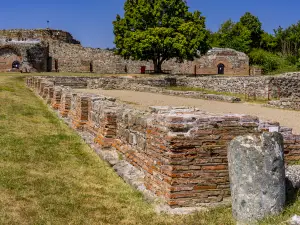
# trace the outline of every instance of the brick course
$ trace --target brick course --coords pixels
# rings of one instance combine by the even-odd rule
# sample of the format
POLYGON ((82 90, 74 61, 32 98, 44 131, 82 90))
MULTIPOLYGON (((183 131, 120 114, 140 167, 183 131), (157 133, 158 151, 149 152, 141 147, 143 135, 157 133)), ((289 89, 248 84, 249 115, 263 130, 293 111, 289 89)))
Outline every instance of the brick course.
MULTIPOLYGON (((49 87, 44 84, 52 85, 53 93, 51 102, 60 105, 60 113, 70 118, 74 129, 88 132, 93 135, 95 142, 107 150, 116 149, 124 159, 144 173, 144 183, 147 189, 160 196, 172 207, 198 206, 204 203, 211 203, 220 202, 226 197, 230 196, 227 155, 227 145, 236 136, 249 133, 258 134, 264 131, 268 131, 270 127, 279 126, 277 122, 260 121, 257 117, 242 115, 218 115, 205 112, 197 109, 174 107, 153 107, 148 111, 138 110, 131 106, 117 102, 116 99, 104 96, 91 94, 84 94, 66 87, 60 88, 52 84, 48 78, 33 77, 27 79, 27 85, 35 90, 37 94, 49 93, 49 87), (60 95, 61 99, 57 100, 60 95)), ((290 163, 300 160, 300 135, 294 135, 289 128, 281 127, 279 131, 284 135, 286 161, 290 163)))

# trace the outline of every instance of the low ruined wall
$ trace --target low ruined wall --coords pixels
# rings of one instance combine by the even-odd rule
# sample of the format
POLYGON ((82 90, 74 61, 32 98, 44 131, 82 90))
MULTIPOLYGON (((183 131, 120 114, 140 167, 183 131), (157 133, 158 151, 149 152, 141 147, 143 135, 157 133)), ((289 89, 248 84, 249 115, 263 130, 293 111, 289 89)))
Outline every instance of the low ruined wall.
MULTIPOLYGON (((217 115, 190 108, 162 107, 153 107, 147 111, 137 110, 132 106, 118 102, 113 98, 105 96, 92 94, 85 94, 65 86, 55 86, 53 78, 29 77, 26 82, 40 96, 55 109, 59 111, 60 115, 69 119, 73 128, 82 132, 87 132, 94 137, 95 143, 108 151, 117 151, 123 160, 129 163, 144 173, 144 184, 147 189, 161 197, 172 207, 196 206, 205 203, 221 202, 224 198, 230 195, 229 180, 227 160, 227 146, 232 139, 237 136, 250 133, 257 134, 268 130, 272 127, 279 127, 279 123, 264 122, 255 117, 244 115, 217 115)), ((300 160, 300 135, 292 135, 292 129, 282 127, 278 130, 283 134, 285 142, 285 153, 287 162, 292 162, 300 160)), ((69 78, 58 78, 65 83, 69 78)))
POLYGON ((300 98, 298 97, 292 97, 290 98, 282 98, 279 100, 269 101, 267 105, 266 106, 279 108, 284 109, 298 110, 299 112, 300 108, 300 98))
POLYGON ((182 86, 206 89, 218 92, 227 92, 235 94, 251 95, 262 98, 289 98, 293 95, 300 93, 300 73, 287 73, 279 76, 235 77, 210 76, 200 77, 163 76, 145 77, 122 77, 118 76, 104 77, 80 77, 76 78, 70 77, 53 77, 57 85, 69 85, 75 87, 77 84, 79 88, 99 89, 97 88, 109 89, 132 90, 139 91, 144 91, 174 95, 178 96, 183 95, 190 94, 190 97, 220 100, 225 99, 224 97, 218 98, 222 95, 212 96, 208 95, 198 97, 202 92, 187 93, 165 90, 166 87, 173 86, 182 86))
POLYGON ((138 78, 116 77, 111 77, 99 78, 91 79, 87 80, 87 88, 92 89, 100 89, 123 90, 138 91, 145 92, 158 93, 162 94, 182 97, 186 97, 198 99, 203 99, 220 101, 231 102, 239 102, 242 100, 239 98, 225 95, 207 94, 203 92, 197 91, 182 91, 168 90, 165 88, 172 86, 176 86, 177 79, 173 77, 165 77, 161 77, 149 78, 138 78))
POLYGON ((134 90, 141 86, 161 87, 176 86, 182 86, 212 90, 218 92, 227 92, 235 94, 252 95, 258 97, 268 99, 266 98, 290 97, 296 93, 300 93, 300 73, 287 73, 279 76, 246 76, 240 77, 208 76, 200 77, 172 76, 166 77, 168 76, 151 77, 139 78, 111 77, 95 79, 88 81, 87 88, 95 89, 99 88, 112 89, 127 89, 134 90))
MULTIPOLYGON (((49 42, 49 54, 52 59, 52 70, 55 70, 55 60, 57 63, 57 70, 64 72, 94 72, 104 74, 141 74, 141 66, 145 66, 147 70, 154 70, 154 66, 152 61, 125 60, 122 56, 116 55, 113 51, 101 49, 89 48, 82 47, 81 45, 75 45, 60 41, 55 41, 55 39, 49 42)), ((230 49, 211 49, 207 54, 199 58, 196 58, 192 61, 184 60, 182 63, 175 59, 171 59, 162 63, 162 70, 169 70, 171 74, 180 74, 178 75, 187 74, 218 74, 218 65, 223 64, 225 68, 224 74, 229 75, 249 75, 249 58, 243 53, 230 49)))
POLYGON ((288 73, 278 76, 258 76, 250 77, 252 76, 240 77, 226 77, 218 76, 200 77, 178 78, 177 81, 177 85, 180 86, 196 87, 206 89, 213 90, 219 92, 227 92, 239 94, 249 94, 254 95, 258 97, 267 98, 289 97, 296 93, 300 93, 300 73, 288 73))
POLYGON ((255 92, 258 97, 268 97, 268 86, 270 82, 269 77, 262 77, 264 76, 256 77, 230 77, 214 76, 209 77, 192 77, 185 79, 178 79, 176 83, 180 86, 184 86, 200 88, 207 89, 219 92, 226 92, 238 94, 243 94, 251 92, 255 92))

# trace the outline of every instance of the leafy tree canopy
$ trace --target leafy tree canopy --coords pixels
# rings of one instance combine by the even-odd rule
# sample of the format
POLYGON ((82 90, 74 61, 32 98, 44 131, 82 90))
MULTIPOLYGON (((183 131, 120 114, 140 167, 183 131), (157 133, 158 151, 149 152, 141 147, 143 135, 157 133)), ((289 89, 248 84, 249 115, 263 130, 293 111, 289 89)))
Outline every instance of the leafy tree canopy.
POLYGON ((259 19, 259 18, 253 15, 249 12, 246 12, 240 19, 240 23, 248 29, 251 33, 251 48, 259 48, 261 43, 261 40, 263 32, 262 28, 262 24, 259 19))
POLYGON ((126 58, 132 58, 136 60, 152 60, 154 65, 156 74, 161 72, 161 66, 164 61, 172 58, 176 58, 181 61, 184 59, 192 60, 200 54, 205 54, 210 47, 208 43, 208 39, 209 33, 206 29, 205 24, 205 19, 199 11, 189 12, 187 4, 185 0, 126 0, 124 7, 125 13, 123 19, 119 14, 113 23, 114 29, 116 49, 117 54, 124 56, 126 58))
POLYGON ((230 48, 247 53, 249 53, 252 49, 260 47, 262 40, 263 31, 261 27, 262 25, 258 18, 251 14, 252 13, 247 12, 242 16, 238 22, 234 22, 230 20, 225 21, 221 26, 219 30, 216 34, 213 34, 214 38, 210 38, 210 40, 213 40, 212 44, 221 47, 226 47, 230 48))
POLYGON ((235 24, 232 20, 228 20, 222 24, 219 30, 215 35, 217 36, 214 38, 216 46, 226 48, 231 48, 240 51, 248 53, 250 50, 250 46, 252 41, 251 38, 251 32, 244 26, 239 22, 235 24))

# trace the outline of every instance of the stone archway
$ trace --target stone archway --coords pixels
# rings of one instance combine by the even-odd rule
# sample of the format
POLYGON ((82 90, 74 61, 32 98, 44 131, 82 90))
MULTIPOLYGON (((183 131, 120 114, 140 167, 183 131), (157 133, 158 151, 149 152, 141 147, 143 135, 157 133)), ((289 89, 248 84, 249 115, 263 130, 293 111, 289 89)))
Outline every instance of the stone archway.
POLYGON ((218 73, 216 74, 224 75, 225 71, 225 65, 223 63, 219 63, 217 67, 218 67, 218 73))
POLYGON ((19 50, 12 46, 4 46, 0 47, 0 71, 2 72, 6 72, 12 70, 13 68, 17 68, 19 69, 21 64, 22 58, 20 53, 19 50))

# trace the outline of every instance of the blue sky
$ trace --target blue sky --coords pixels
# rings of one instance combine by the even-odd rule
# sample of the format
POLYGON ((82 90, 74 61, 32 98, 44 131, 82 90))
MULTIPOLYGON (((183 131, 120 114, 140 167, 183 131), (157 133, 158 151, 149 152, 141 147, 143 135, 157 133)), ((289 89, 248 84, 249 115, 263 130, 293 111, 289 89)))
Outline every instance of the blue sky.
MULTIPOLYGON (((112 22, 115 18, 116 14, 123 14, 123 5, 126 0, 12 0, 14 1, 1 0, 0 9, 0 29, 23 28, 45 28, 47 25, 46 21, 50 19, 50 27, 54 29, 59 29, 66 30, 72 33, 75 38, 81 41, 84 46, 98 47, 102 48, 113 47, 113 41, 112 22)), ((230 18, 236 21, 247 11, 248 11, 259 17, 266 31, 271 32, 280 25, 286 27, 300 20, 300 13, 299 15, 300 4, 300 0, 230 0, 187 0, 189 6, 191 11, 200 10, 206 18, 207 28, 216 31, 219 27, 221 23, 230 18)))

